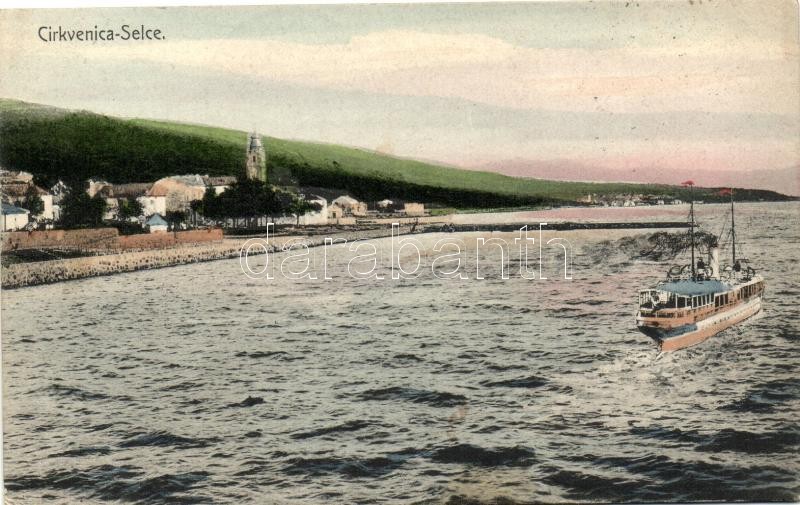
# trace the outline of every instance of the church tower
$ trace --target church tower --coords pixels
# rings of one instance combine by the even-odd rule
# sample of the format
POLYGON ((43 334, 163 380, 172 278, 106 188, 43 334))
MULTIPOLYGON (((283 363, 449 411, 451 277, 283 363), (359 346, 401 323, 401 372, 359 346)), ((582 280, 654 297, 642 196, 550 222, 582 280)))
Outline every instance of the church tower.
POLYGON ((249 179, 261 179, 265 162, 265 152, 259 136, 256 132, 252 132, 249 136, 247 150, 246 173, 246 177, 249 179))

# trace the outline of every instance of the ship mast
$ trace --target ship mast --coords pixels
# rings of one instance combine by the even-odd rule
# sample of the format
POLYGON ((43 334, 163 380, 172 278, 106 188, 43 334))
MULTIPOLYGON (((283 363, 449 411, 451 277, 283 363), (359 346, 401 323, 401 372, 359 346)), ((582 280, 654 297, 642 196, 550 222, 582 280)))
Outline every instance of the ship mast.
POLYGON ((735 230, 734 207, 734 190, 732 187, 730 190, 731 216, 731 231, 732 253, 732 266, 735 266, 736 262, 736 239, 735 230))
POLYGON ((695 252, 695 223, 694 208, 693 181, 689 180, 684 182, 683 185, 690 187, 690 224, 691 246, 691 270, 692 280, 695 281, 696 279, 695 252))

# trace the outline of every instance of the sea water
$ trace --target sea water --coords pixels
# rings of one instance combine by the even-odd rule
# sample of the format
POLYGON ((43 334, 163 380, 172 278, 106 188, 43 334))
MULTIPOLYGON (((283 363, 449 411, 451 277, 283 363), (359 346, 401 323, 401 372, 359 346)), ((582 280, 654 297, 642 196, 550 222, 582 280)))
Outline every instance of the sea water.
MULTIPOLYGON (((522 502, 629 501, 795 501, 800 493, 798 344, 799 330, 798 203, 738 205, 739 255, 748 257, 767 281, 763 314, 690 349, 659 355, 653 343, 635 329, 636 292, 660 280, 670 263, 645 260, 618 245, 648 231, 560 232, 572 245, 572 279, 564 279, 558 249, 546 253, 545 280, 500 275, 497 261, 487 251, 485 278, 441 279, 426 270, 417 279, 358 279, 344 273, 353 254, 346 245, 331 249, 331 279, 251 279, 243 274, 239 260, 219 261, 2 292, 4 447, 5 483, 11 503, 60 503, 113 501, 246 503, 438 503, 463 497, 487 501, 500 497, 522 502)), ((425 249, 444 239, 462 239, 472 259, 477 237, 513 239, 513 235, 483 234, 418 235, 425 249)), ((727 207, 719 205, 698 205, 698 218, 709 231, 720 231, 727 207)), ((371 241, 382 256, 391 249, 389 239, 371 241)), ((390 261, 382 261, 376 272, 389 274, 390 261)), ((421 266, 430 267, 431 256, 422 255, 421 266)))

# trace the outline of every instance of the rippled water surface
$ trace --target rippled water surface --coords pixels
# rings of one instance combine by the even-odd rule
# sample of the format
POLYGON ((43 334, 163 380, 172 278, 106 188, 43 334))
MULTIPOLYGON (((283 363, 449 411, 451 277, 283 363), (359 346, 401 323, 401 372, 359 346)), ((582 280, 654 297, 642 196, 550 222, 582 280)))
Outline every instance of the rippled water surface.
MULTIPOLYGON (((341 247, 329 251, 331 280, 250 280, 241 273, 238 261, 221 261, 8 291, 2 294, 6 487, 13 503, 126 500, 148 502, 446 502, 457 497, 527 501, 796 501, 800 488, 798 456, 800 391, 798 374, 798 204, 740 205, 742 248, 767 279, 764 314, 691 349, 659 356, 651 342, 634 329, 635 291, 657 282, 668 265, 637 259, 615 248, 623 239, 644 232, 560 232, 575 245, 574 280, 558 279, 557 257, 544 263, 548 280, 498 279, 497 258, 486 252, 485 280, 476 280, 472 258, 467 280, 437 279, 428 272, 415 280, 356 280, 343 274, 352 253, 341 247)), ((699 219, 719 231, 723 206, 701 206, 699 219)), ((425 249, 441 238, 460 238, 472 249, 477 235, 421 235, 425 249)), ((388 255, 389 240, 373 241, 380 254, 388 255)), ((388 274, 388 258, 379 262, 378 274, 388 274)))

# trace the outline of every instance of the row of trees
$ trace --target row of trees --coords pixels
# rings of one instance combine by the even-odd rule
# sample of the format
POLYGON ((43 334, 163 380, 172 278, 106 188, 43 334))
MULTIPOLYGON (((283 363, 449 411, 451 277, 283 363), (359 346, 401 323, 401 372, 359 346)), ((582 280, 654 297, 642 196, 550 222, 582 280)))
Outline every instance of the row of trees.
POLYGON ((192 210, 197 213, 209 219, 217 220, 243 218, 248 221, 260 216, 295 215, 299 222, 299 216, 312 211, 320 211, 320 205, 305 200, 292 193, 278 190, 259 181, 250 179, 241 179, 232 185, 218 196, 211 186, 206 191, 202 200, 192 202, 192 210))
MULTIPOLYGON (((295 194, 278 190, 257 180, 243 179, 233 184, 219 196, 211 186, 206 190, 203 199, 191 203, 192 211, 210 220, 219 220, 243 218, 248 222, 259 216, 296 215, 299 222, 299 216, 311 211, 320 211, 320 206, 300 198, 295 194)), ((61 224, 66 228, 96 227, 102 224, 104 214, 107 208, 107 202, 99 194, 91 197, 83 190, 72 190, 66 194, 61 204, 61 224)), ((119 218, 123 221, 140 216, 143 211, 142 205, 134 199, 120 201, 119 218)), ((186 212, 170 211, 164 217, 174 227, 187 220, 186 212)), ((42 209, 36 211, 28 207, 32 214, 40 213, 42 209)), ((81 187, 76 184, 73 188, 81 187)))

